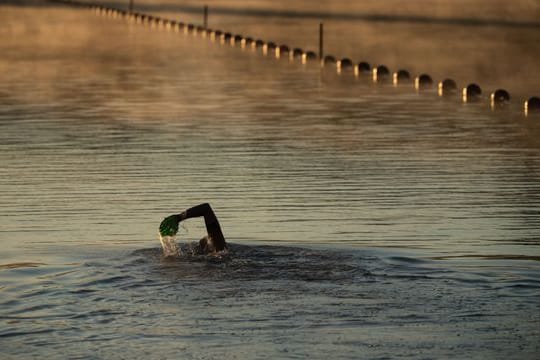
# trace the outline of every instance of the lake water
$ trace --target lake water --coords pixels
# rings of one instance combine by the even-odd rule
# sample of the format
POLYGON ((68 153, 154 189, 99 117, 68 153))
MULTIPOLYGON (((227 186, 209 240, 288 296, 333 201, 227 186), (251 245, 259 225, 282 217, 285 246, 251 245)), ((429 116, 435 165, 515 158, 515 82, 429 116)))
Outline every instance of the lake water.
MULTIPOLYGON (((0 6, 0 314, 1 359, 54 358, 194 358, 407 358, 534 359, 540 351, 540 117, 523 116, 519 99, 500 111, 490 111, 486 101, 463 105, 459 99, 439 99, 434 91, 419 95, 409 87, 396 88, 289 62, 203 40, 98 16, 88 11, 54 6, 0 6), (223 257, 185 255, 173 260, 162 257, 156 230, 162 218, 202 202, 211 202, 232 249, 223 257)), ((185 248, 205 234, 202 220, 188 220, 178 237, 185 248)), ((532 95, 532 81, 524 80, 512 93, 532 95)))

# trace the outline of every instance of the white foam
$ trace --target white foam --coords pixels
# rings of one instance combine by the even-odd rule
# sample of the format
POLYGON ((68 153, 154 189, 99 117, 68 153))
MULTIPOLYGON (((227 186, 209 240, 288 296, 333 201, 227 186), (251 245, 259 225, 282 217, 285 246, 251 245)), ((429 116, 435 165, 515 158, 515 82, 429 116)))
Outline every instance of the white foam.
POLYGON ((169 257, 179 257, 181 252, 179 247, 176 243, 176 236, 161 236, 160 234, 160 239, 163 251, 164 256, 169 257))

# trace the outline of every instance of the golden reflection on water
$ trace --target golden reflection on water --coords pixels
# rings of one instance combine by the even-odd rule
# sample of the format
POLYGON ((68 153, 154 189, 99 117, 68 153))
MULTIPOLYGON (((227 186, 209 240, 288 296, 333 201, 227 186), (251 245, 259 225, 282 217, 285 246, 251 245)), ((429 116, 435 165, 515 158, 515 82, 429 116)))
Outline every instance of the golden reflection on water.
MULTIPOLYGON (((55 228, 68 233, 75 242, 130 244, 155 240, 155 221, 173 209, 209 199, 223 214, 225 231, 238 241, 331 243, 421 248, 437 252, 484 253, 487 248, 506 254, 524 254, 540 226, 534 210, 537 205, 539 130, 536 124, 522 120, 521 103, 505 112, 491 113, 488 104, 461 104, 459 99, 439 99, 436 94, 415 94, 412 86, 405 88, 372 84, 367 78, 337 77, 334 67, 322 73, 318 66, 302 67, 227 46, 217 47, 210 42, 169 32, 157 32, 141 26, 61 7, 43 9, 6 7, 0 12, 2 41, 0 101, 3 105, 5 179, 20 179, 20 183, 4 180, 2 197, 6 212, 17 213, 31 207, 39 220, 36 230, 51 231, 55 228), (129 222, 128 230, 118 229, 123 220, 129 222), (92 224, 92 233, 78 232, 92 224), (11 194, 26 193, 15 200, 11 194)), ((12 232, 25 221, 9 218, 3 224, 12 232)), ((52 232, 42 236, 48 241, 64 241, 52 232)), ((256 34, 262 24, 255 22, 246 34, 256 34)), ((277 29, 272 27, 263 39, 272 40, 277 29)), ((32 242, 41 243, 38 232, 29 235, 32 242)), ((10 244, 27 238, 15 234, 10 244)))
MULTIPOLYGON (((39 9, 0 7, 0 272, 2 339, 7 339, 3 354, 26 357, 58 357, 58 348, 68 358, 89 354, 106 358, 139 356, 146 352, 152 357, 249 357, 258 352, 272 357, 324 357, 329 353, 357 357, 381 358, 406 353, 438 358, 466 357, 485 358, 494 353, 534 358, 538 346, 534 339, 537 323, 540 214, 540 121, 523 118, 521 100, 492 112, 488 102, 462 103, 459 95, 441 98, 433 91, 416 94, 412 86, 373 83, 369 77, 338 76, 333 65, 322 72, 316 60, 308 67, 186 36, 58 7, 39 9), (155 234, 162 217, 203 201, 211 201, 231 247, 232 256, 224 262, 205 259, 164 261, 155 234)), ((180 244, 198 240, 205 233, 203 221, 194 218, 178 236, 180 244)))

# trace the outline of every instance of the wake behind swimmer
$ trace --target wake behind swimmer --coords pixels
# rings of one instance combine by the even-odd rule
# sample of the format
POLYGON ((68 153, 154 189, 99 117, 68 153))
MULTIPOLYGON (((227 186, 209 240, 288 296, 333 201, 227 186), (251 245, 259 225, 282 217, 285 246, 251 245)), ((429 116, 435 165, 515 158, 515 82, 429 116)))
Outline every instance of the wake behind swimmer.
POLYGON ((188 209, 179 214, 174 214, 167 217, 162 221, 159 227, 159 234, 164 256, 168 257, 172 257, 181 255, 181 250, 176 241, 176 235, 181 221, 196 217, 204 217, 207 235, 200 239, 198 246, 199 252, 205 254, 212 254, 221 252, 228 249, 228 247, 224 237, 218 220, 209 203, 204 203, 188 209))

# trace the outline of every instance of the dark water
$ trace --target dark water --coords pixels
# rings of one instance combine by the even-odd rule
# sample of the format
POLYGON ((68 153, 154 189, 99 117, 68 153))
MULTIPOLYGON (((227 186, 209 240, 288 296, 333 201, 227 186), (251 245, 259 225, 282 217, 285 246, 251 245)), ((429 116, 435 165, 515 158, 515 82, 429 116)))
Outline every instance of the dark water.
POLYGON ((8 285, 3 292, 9 296, 2 304, 2 337, 4 355, 27 357, 50 355, 57 358, 111 358, 136 357, 167 358, 293 358, 304 357, 323 358, 334 352, 338 358, 395 358, 400 357, 439 358, 502 358, 507 357, 534 358, 538 350, 538 299, 538 279, 526 279, 516 271, 512 279, 496 271, 476 269, 476 273, 459 271, 425 260, 394 256, 384 258, 363 250, 342 251, 257 245, 232 245, 231 254, 225 258, 187 257, 174 261, 164 260, 159 249, 142 249, 79 264, 21 268, 3 271, 3 280, 24 278, 29 282, 8 285))
MULTIPOLYGON (((440 100, 435 93, 416 94, 411 89, 372 85, 367 79, 356 80, 192 38, 132 25, 67 8, 0 7, 0 257, 0 341, 2 358, 329 358, 537 358, 540 330, 540 121, 522 116, 519 103, 493 113, 485 103, 462 105, 458 99, 440 100), (212 203, 232 250, 224 257, 185 256, 174 261, 162 258, 156 228, 164 216, 206 200, 212 203)), ((185 247, 205 233, 201 221, 190 220, 179 236, 185 247)))

